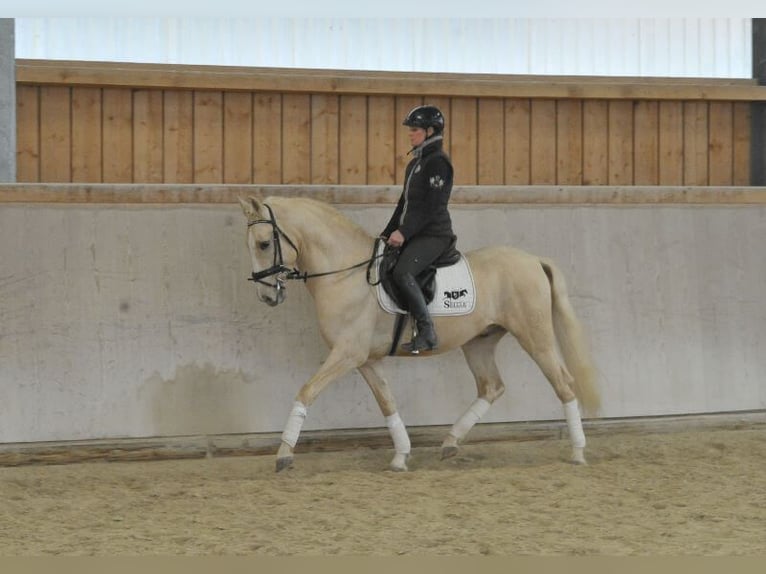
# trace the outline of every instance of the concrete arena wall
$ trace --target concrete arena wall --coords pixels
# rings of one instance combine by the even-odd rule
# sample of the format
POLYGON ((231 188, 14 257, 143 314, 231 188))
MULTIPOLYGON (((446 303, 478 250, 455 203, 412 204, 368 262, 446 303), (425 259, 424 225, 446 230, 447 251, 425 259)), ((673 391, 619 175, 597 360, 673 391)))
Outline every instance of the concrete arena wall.
MULTIPOLYGON (((319 335, 310 297, 300 283, 290 283, 287 304, 273 309, 258 302, 251 284, 242 217, 238 204, 117 205, 5 203, 0 210, 0 443, 281 431, 296 392, 328 353, 319 335)), ((766 409, 766 306, 762 294, 766 279, 766 205, 596 204, 519 204, 504 204, 454 204, 453 216, 461 250, 505 242, 555 259, 565 274, 574 306, 588 332, 600 375, 605 417, 616 417, 766 409)), ((398 400, 403 420, 410 426, 453 423, 474 397, 474 385, 459 350, 431 360, 386 359, 382 368, 398 400)), ((561 407, 541 373, 511 337, 503 339, 496 355, 508 389, 484 420, 494 422, 561 419, 561 407)), ((329 387, 310 410, 304 429, 381 427, 382 415, 361 377, 353 372, 329 387)), ((373 234, 381 229, 391 212, 392 204, 338 206, 373 234)))

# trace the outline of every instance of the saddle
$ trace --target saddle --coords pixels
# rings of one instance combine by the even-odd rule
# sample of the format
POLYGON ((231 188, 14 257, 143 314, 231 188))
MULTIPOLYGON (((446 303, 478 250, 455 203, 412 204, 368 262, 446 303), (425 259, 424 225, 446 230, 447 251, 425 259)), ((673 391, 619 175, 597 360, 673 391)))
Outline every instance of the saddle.
MULTIPOLYGON (((466 315, 472 312, 475 304, 475 288, 472 275, 467 260, 456 248, 456 237, 454 237, 449 246, 433 263, 416 277, 416 281, 422 290, 431 315, 450 316, 466 315)), ((382 244, 383 239, 377 238, 373 250, 373 256, 367 270, 367 280, 370 285, 376 286, 379 304, 383 310, 396 316, 389 355, 394 355, 409 315, 407 305, 392 278, 392 273, 400 254, 400 249, 382 244)))
MULTIPOLYGON (((450 244, 437 260, 414 278, 422 290, 427 304, 431 303, 435 297, 436 277, 437 269, 454 265, 460 261, 461 254, 456 248, 457 237, 453 236, 450 244)), ((406 299, 401 294, 392 277, 392 272, 398 260, 400 248, 385 245, 380 265, 378 269, 378 280, 385 291, 400 309, 407 309, 406 299)))

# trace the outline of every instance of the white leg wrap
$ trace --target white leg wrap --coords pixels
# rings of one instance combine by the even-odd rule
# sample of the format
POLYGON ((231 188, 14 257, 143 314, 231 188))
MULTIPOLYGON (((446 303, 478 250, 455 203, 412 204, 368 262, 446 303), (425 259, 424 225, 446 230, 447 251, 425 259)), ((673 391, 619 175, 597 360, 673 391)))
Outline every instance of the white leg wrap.
POLYGON ((570 439, 574 448, 584 448, 586 444, 586 441, 582 425, 581 416, 579 410, 577 398, 563 405, 568 427, 570 439))
POLYGON ((397 411, 392 415, 386 417, 386 423, 394 443, 395 451, 398 454, 409 454, 411 449, 411 445, 409 437, 405 427, 397 411))
POLYGON ((307 415, 307 408, 299 401, 295 401, 281 437, 281 440, 286 443, 292 448, 294 448, 297 442, 305 419, 307 415))
POLYGON ((486 414, 490 407, 490 402, 483 398, 477 398, 468 409, 453 426, 450 433, 459 440, 463 439, 475 424, 486 414))

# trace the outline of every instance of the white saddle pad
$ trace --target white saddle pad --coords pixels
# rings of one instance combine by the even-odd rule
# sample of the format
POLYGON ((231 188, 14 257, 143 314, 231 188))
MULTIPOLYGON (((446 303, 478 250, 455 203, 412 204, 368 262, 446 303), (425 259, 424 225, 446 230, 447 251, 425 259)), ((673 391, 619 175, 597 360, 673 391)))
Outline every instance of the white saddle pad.
MULTIPOLYGON (((454 265, 438 268, 436 273, 434 297, 428 307, 429 313, 433 316, 456 316, 469 314, 474 310, 476 295, 473 277, 467 260, 462 254, 460 260, 454 265)), ((384 311, 393 314, 407 314, 405 310, 399 308, 383 287, 382 284, 377 284, 377 291, 379 303, 384 311)), ((379 252, 385 247, 381 244, 379 252)))

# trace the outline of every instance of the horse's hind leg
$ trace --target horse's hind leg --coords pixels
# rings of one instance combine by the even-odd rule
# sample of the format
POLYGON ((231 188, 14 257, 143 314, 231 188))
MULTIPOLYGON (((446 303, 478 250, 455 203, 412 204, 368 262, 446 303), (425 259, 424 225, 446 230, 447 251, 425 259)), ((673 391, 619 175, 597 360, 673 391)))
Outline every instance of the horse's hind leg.
POLYGON ((551 328, 546 328, 538 324, 537 328, 527 331, 525 337, 517 334, 517 338, 522 346, 538 365, 550 383, 563 406, 568 426, 570 440, 573 447, 571 461, 576 464, 586 464, 584 453, 586 442, 579 411, 578 402, 572 388, 573 378, 560 358, 555 347, 555 336, 551 322, 551 328))
POLYGON ((394 471, 408 471, 406 463, 410 453, 411 445, 407 431, 397 411, 395 400, 388 384, 379 374, 372 364, 368 362, 358 368, 371 390, 384 416, 394 444, 395 455, 390 464, 390 469, 394 471))
POLYGON ((477 398, 452 427, 442 446, 442 460, 457 455, 459 442, 464 439, 473 426, 484 416, 493 402, 502 395, 505 389, 495 361, 495 351, 498 341, 506 334, 506 330, 499 330, 487 335, 476 337, 462 346, 463 352, 476 383, 477 389, 477 398))

